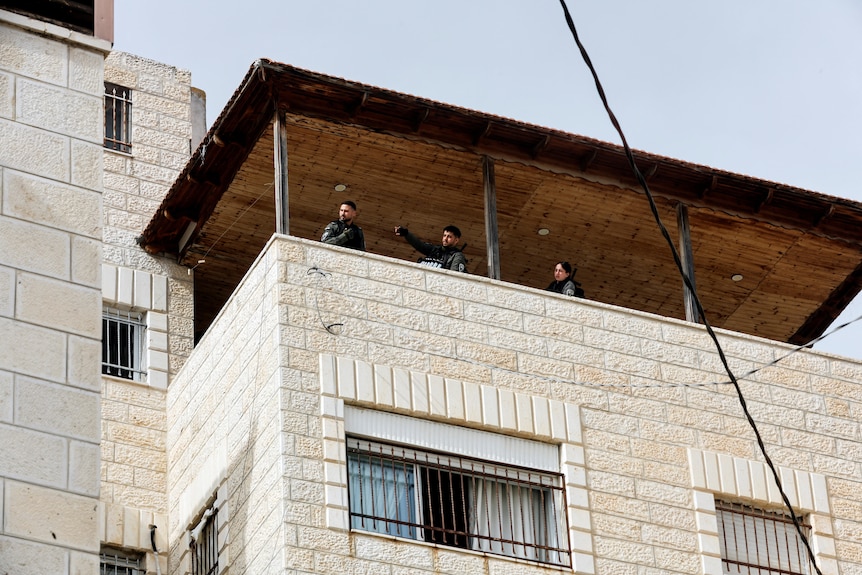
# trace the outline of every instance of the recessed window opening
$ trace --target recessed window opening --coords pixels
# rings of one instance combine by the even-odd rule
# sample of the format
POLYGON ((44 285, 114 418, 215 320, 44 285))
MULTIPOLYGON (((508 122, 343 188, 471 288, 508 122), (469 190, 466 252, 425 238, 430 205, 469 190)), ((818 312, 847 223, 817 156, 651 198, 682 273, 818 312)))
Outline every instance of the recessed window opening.
POLYGON ((146 572, 142 565, 142 555, 112 549, 104 548, 100 554, 100 568, 99 575, 145 575, 146 572))
POLYGON ((218 573, 219 565, 218 524, 218 508, 212 507, 207 510, 198 526, 194 529, 190 540, 191 562, 191 575, 213 575, 218 573))
MULTIPOLYGON (((716 513, 721 550, 722 563, 724 573, 737 573, 759 575, 808 575, 811 571, 807 553, 790 516, 783 512, 761 509, 741 504, 716 500, 716 513)), ((808 532, 808 525, 804 523, 802 518, 798 518, 808 532)))
POLYGON ((566 509, 565 493, 560 475, 495 464, 490 462, 348 437, 347 442, 349 502, 351 529, 367 531, 556 565, 571 566, 566 509))
POLYGON ((137 381, 142 381, 145 373, 145 368, 143 360, 144 355, 145 327, 143 316, 140 312, 124 311, 105 307, 103 311, 102 358, 102 373, 126 379, 137 381))
POLYGON ((132 92, 129 88, 106 82, 105 87, 105 111, 104 134, 104 147, 109 149, 127 153, 131 153, 131 120, 132 92))

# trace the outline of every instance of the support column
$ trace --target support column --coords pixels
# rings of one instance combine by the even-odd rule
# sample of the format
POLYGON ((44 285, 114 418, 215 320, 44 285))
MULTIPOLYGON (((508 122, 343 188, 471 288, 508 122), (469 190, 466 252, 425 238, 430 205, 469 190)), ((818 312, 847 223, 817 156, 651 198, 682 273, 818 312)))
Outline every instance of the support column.
MULTIPOLYGON (((677 204, 677 220, 679 232, 679 252, 682 265, 684 272, 690 280, 692 286, 696 288, 694 265, 687 206, 681 203, 677 204)), ((692 293, 683 281, 683 292, 686 321, 698 323, 700 318, 692 293)))
POLYGON ((274 184, 276 215, 276 233, 288 235, 289 231, 288 176, 288 159, 287 142, 286 119, 285 112, 276 106, 273 129, 274 137, 274 184))
POLYGON ((487 249, 488 277, 494 279, 501 279, 499 249, 499 241, 497 215, 494 160, 484 155, 482 159, 484 188, 485 218, 485 228, 487 249))

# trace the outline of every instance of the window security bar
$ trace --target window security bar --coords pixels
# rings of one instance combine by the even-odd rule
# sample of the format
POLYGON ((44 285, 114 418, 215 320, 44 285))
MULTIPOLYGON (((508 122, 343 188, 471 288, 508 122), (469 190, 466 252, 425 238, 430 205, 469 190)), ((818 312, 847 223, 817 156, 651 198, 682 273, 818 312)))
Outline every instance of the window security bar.
POLYGON ((746 505, 716 500, 716 511, 719 535, 722 546, 722 559, 724 573, 736 573, 758 575, 807 575, 811 572, 807 553, 802 544, 791 517, 784 513, 754 508, 746 505))
POLYGON ((140 557, 126 556, 114 553, 103 551, 100 555, 100 568, 99 575, 146 575, 145 571, 141 566, 141 561, 140 557))
POLYGON ((127 153, 131 153, 131 89, 110 83, 105 83, 105 124, 104 147, 110 149, 127 153))
POLYGON ((191 560, 192 568, 191 575, 214 575, 218 573, 219 564, 218 527, 218 508, 212 508, 202 520, 202 524, 196 529, 196 536, 193 536, 190 542, 191 560))
POLYGON ((556 565, 571 566, 565 496, 561 476, 503 466, 488 462, 416 450, 348 437, 348 482, 351 528, 556 565))
POLYGON ((145 328, 142 313, 115 310, 106 307, 103 311, 102 359, 102 373, 136 381, 142 381, 146 370, 144 365, 143 358, 145 328))

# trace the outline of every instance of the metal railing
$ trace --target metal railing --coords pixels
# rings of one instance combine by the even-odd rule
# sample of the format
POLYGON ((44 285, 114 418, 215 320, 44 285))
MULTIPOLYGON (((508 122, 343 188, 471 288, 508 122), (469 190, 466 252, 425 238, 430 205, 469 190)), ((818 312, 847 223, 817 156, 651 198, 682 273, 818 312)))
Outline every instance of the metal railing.
POLYGON ((493 463, 352 438, 348 438, 348 473, 351 528, 556 565, 571 566, 565 496, 561 476, 499 465, 493 463))

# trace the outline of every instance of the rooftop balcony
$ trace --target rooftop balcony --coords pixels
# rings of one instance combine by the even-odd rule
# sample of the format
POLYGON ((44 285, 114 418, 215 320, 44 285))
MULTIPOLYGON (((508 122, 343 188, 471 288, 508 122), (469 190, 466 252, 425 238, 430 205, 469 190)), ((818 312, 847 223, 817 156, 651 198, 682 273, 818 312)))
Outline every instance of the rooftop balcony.
MULTIPOLYGON (((391 230, 402 224, 422 238, 434 242, 445 225, 456 224, 462 231, 471 275, 539 289, 550 283, 555 262, 570 260, 590 300, 671 318, 696 320, 668 245, 659 230, 644 194, 618 146, 261 60, 253 66, 139 239, 148 252, 172 254, 195 271, 196 334, 202 335, 274 232, 316 240, 344 198, 356 201, 369 252, 412 262, 417 253, 391 230)), ((693 279, 711 326, 801 345, 822 333, 862 288, 862 204, 642 152, 634 158, 647 179, 659 214, 693 279)))

